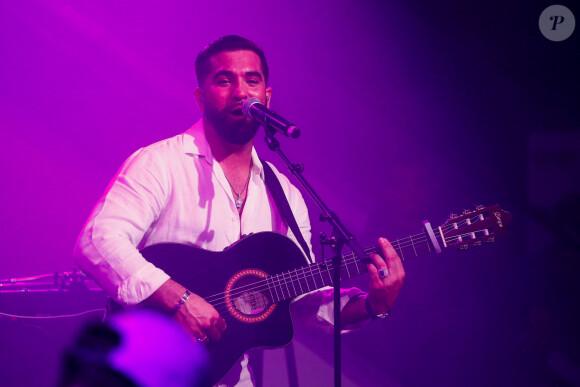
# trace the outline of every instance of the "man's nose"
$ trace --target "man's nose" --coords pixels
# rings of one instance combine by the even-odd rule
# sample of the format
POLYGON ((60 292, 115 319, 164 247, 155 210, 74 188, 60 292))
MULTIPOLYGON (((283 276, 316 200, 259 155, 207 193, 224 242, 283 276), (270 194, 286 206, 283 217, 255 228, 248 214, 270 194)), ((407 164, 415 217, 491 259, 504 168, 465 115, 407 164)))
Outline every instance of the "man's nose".
POLYGON ((238 80, 234 89, 233 94, 235 98, 241 99, 243 100, 249 97, 249 92, 248 85, 242 80, 238 80))

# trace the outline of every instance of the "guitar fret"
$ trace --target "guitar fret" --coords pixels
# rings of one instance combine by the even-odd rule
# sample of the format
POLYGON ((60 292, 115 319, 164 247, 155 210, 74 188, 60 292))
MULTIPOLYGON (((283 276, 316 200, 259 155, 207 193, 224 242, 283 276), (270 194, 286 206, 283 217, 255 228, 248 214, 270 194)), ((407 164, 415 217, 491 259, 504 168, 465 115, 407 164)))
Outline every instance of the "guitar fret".
POLYGON ((272 289, 274 286, 274 291, 276 291, 275 286, 272 285, 272 283, 271 276, 270 276, 266 278, 266 282, 267 282, 270 293, 270 296, 273 303, 277 303, 279 300, 278 301, 277 291, 276 293, 276 297, 274 297, 274 292, 273 294, 272 289))
POLYGON ((304 267, 302 267, 302 271, 305 281, 308 291, 309 293, 310 291, 310 286, 308 282, 308 276, 306 272, 305 271, 304 267))
POLYGON ((317 263, 318 274, 320 275, 321 281, 321 286, 319 287, 323 287, 325 284, 324 279, 322 274, 321 265, 323 263, 319 263, 318 265, 317 263))
POLYGON ((332 273, 331 275, 330 270, 327 263, 330 261, 325 261, 324 266, 328 275, 329 282, 325 282, 325 285, 333 285, 332 273))
POLYGON ((275 277, 275 283, 273 278, 274 286, 274 288, 276 292, 277 300, 278 302, 282 300, 283 300, 283 295, 282 290, 280 286, 279 280, 279 276, 277 274, 275 277))
POLYGON ((280 281, 280 276, 278 275, 276 275, 276 279, 277 283, 276 285, 277 293, 279 293, 278 297, 278 301, 281 301, 285 299, 283 288, 280 281))
POLYGON ((298 272, 299 271, 295 270, 296 275, 298 284, 300 288, 300 294, 304 294, 304 292, 302 288, 302 286, 300 282, 300 278, 298 274, 298 272))
POLYGON ((291 286, 292 285, 292 281, 288 281, 287 272, 284 272, 284 282, 286 285, 287 290, 288 288, 288 298, 292 298, 292 288, 289 286, 288 285, 289 282, 291 286))
POLYGON ((353 263, 357 270, 356 264, 358 259, 354 254, 348 254, 348 255, 344 257, 343 261, 344 261, 347 268, 348 279, 352 278, 356 276, 354 271, 352 267, 353 263), (348 269, 348 265, 351 265, 350 270, 348 269))
POLYGON ((401 260, 404 261, 405 259, 402 247, 401 248, 400 243, 398 249, 400 252, 401 256, 401 260))
MULTIPOLYGON (((331 271, 328 265, 328 263, 326 266, 327 272, 329 276, 331 286, 334 286, 333 275, 334 274, 333 271, 331 271)), ((333 269, 334 271, 334 268, 333 269)))
POLYGON ((291 291, 291 289, 288 285, 288 283, 289 281, 293 288, 293 286, 294 286, 290 277, 290 281, 287 280, 287 273, 289 272, 285 272, 284 275, 285 282, 288 289, 289 298, 293 298, 291 291))
POLYGON ((288 271, 284 273, 284 277, 287 285, 289 285, 289 298, 293 298, 295 296, 295 292, 293 280, 291 276, 289 271, 288 271), (294 294, 293 292, 294 290, 294 294))
POLYGON ((310 273, 311 273, 313 284, 314 282, 314 289, 317 289, 323 286, 323 283, 319 286, 316 280, 318 275, 319 277, 320 275, 320 268, 318 263, 314 263, 311 267, 310 273))
POLYGON ((299 294, 295 285, 296 281, 296 279, 294 275, 293 276, 293 271, 288 271, 288 276, 290 284, 291 282, 293 293, 294 291, 292 298, 296 297, 299 294))
POLYGON ((316 289, 316 285, 314 279, 314 277, 312 271, 312 265, 308 265, 306 270, 303 271, 308 291, 309 292, 316 289))
POLYGON ((360 275, 360 272, 358 264, 359 264, 359 260, 355 259, 354 261, 355 267, 357 271, 357 274, 360 275))
POLYGON ((286 296, 284 292, 284 286, 283 277, 279 274, 278 276, 277 274, 279 288, 282 296, 281 299, 282 300, 286 299, 286 296))
POLYGON ((299 293, 298 288, 294 287, 297 282, 301 291, 301 286, 300 282, 299 277, 297 274, 298 270, 292 270, 294 271, 289 271, 289 277, 290 277, 292 282, 295 295, 296 296, 303 293, 300 291, 299 293))
POLYGON ((276 277, 276 283, 277 293, 279 289, 281 296, 282 297, 278 296, 278 300, 280 301, 284 299, 285 297, 280 279, 280 275, 278 274, 274 277, 276 277))
MULTIPOLYGON (((342 258, 341 259, 341 269, 342 267, 342 262, 344 262, 345 269, 347 277, 348 278, 350 278, 350 273, 349 271, 347 262, 342 258)), ((343 278, 341 274, 341 279, 343 278)))
POLYGON ((413 250, 415 254, 415 256, 418 256, 417 252, 415 248, 415 243, 414 245, 413 237, 411 236, 409 236, 413 250))
POLYGON ((313 284, 313 288, 312 290, 318 289, 319 288, 316 281, 316 272, 318 269, 318 265, 319 264, 315 263, 309 266, 309 273, 313 284))
POLYGON ((351 265, 352 277, 356 277, 359 273, 360 274, 358 266, 358 257, 353 256, 355 255, 350 255, 349 258, 351 265), (354 265, 354 270, 352 269, 352 265, 354 265), (356 269, 356 274, 355 272, 356 269))
POLYGON ((306 279, 307 277, 308 291, 312 291, 316 289, 317 289, 315 278, 315 276, 313 272, 314 265, 309 265, 308 268, 307 272, 305 273, 306 279))
POLYGON ((366 272, 366 268, 365 263, 361 260, 357 259, 356 258, 355 263, 357 270, 357 272, 360 276, 361 272, 366 272))
POLYGON ((274 303, 278 302, 277 297, 278 299, 278 295, 276 293, 276 287, 274 286, 274 282, 272 282, 272 276, 268 276, 267 278, 266 276, 266 283, 268 284, 268 288, 272 297, 272 302, 274 303))
POLYGON ((304 271, 304 267, 301 267, 300 270, 301 270, 301 274, 298 274, 298 269, 297 271, 297 275, 299 279, 299 284, 301 292, 301 294, 303 294, 307 292, 303 289, 307 289, 308 287, 307 279, 304 271), (304 284, 304 286, 301 285, 304 284))

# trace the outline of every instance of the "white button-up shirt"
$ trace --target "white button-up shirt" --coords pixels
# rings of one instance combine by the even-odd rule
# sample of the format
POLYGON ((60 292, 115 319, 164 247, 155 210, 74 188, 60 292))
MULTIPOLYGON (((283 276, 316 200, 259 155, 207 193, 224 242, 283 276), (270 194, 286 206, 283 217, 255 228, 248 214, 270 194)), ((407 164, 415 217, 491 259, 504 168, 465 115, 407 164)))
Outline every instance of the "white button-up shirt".
MULTIPOLYGON (((79 237, 74 255, 80 269, 95 279, 115 301, 127 307, 136 305, 148 297, 170 278, 164 271, 145 260, 138 250, 153 244, 170 242, 194 245, 208 250, 219 251, 239 240, 242 235, 272 230, 297 241, 283 221, 265 185, 262 164, 254 148, 252 152, 252 166, 245 206, 240 217, 228 182, 219 163, 214 160, 200 120, 186 132, 138 150, 125 162, 95 207, 79 237)), ((272 166, 281 184, 300 229, 310 248, 310 226, 307 208, 299 191, 272 166)), ((314 324, 324 326, 332 322, 332 292, 326 289, 303 298, 309 306, 303 309, 313 311, 314 324)), ((359 294, 360 290, 354 288, 343 292, 341 303, 343 307, 353 295, 359 294)))

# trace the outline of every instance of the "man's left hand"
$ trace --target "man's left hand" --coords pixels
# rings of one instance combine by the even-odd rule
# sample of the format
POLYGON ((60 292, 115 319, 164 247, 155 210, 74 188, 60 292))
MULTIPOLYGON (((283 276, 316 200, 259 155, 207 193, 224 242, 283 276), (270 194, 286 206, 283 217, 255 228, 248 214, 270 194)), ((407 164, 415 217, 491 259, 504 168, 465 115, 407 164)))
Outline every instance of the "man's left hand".
POLYGON ((370 281, 368 297, 368 301, 373 312, 377 314, 384 314, 390 311, 402 288, 405 277, 405 272, 400 258, 388 240, 384 238, 379 238, 379 242, 385 259, 381 258, 378 254, 370 254, 370 257, 374 264, 367 264, 370 275, 370 281), (384 274, 386 269, 387 276, 381 279, 378 272, 382 270, 384 274))

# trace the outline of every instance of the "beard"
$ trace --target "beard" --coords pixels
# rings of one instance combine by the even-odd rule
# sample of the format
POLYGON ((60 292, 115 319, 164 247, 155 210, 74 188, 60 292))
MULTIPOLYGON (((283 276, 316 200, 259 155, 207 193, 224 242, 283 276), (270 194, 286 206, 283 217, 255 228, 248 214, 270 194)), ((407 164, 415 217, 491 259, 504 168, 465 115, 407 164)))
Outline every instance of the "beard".
POLYGON ((213 127, 220 138, 229 143, 239 145, 243 145, 249 143, 255 136, 259 128, 260 124, 255 120, 245 117, 242 119, 232 119, 229 113, 206 106, 205 115, 208 121, 213 127))

